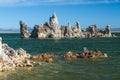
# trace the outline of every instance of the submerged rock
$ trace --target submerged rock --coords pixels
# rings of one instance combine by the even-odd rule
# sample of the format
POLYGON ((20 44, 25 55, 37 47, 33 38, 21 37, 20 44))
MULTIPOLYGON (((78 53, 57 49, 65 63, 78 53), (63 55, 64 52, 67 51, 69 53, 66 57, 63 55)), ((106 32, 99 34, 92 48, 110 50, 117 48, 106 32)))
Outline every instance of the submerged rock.
POLYGON ((83 52, 81 53, 75 53, 70 51, 65 54, 64 57, 65 59, 76 58, 90 58, 103 57, 107 57, 109 56, 105 53, 103 53, 97 49, 93 51, 92 50, 88 50, 85 46, 83 49, 83 52))
POLYGON ((75 53, 70 51, 68 52, 64 55, 65 60, 66 59, 73 58, 78 58, 80 55, 77 53, 75 53))
POLYGON ((41 54, 34 56, 32 56, 31 59, 36 60, 38 60, 48 62, 53 62, 53 58, 55 58, 55 55, 50 53, 43 53, 45 54, 41 54))

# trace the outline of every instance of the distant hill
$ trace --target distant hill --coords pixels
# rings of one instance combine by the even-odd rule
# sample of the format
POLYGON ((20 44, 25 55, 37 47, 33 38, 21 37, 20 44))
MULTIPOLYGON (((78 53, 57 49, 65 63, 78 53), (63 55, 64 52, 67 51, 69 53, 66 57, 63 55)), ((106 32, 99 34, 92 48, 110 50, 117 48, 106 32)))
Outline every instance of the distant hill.
POLYGON ((120 32, 120 28, 111 28, 111 32, 120 32))
POLYGON ((4 29, 0 28, 0 33, 19 33, 21 31, 18 29, 4 29))
MULTIPOLYGON (((20 33, 20 29, 19 28, 7 29, 0 28, 0 33, 20 33)), ((30 31, 31 33, 32 29, 33 28, 28 27, 28 31, 30 31)))

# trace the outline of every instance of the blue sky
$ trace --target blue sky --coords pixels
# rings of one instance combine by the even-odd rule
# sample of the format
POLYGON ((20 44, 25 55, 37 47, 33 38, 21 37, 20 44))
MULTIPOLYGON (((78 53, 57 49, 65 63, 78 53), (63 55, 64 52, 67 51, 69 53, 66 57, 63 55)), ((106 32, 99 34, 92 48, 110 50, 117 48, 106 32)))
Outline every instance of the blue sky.
POLYGON ((29 27, 34 28, 32 27, 36 24, 41 24, 49 20, 49 18, 52 14, 54 12, 57 14, 60 25, 67 25, 68 21, 69 22, 74 26, 76 21, 79 21, 81 25, 82 28, 85 28, 89 26, 90 25, 95 24, 99 27, 102 28, 106 26, 108 24, 110 24, 112 28, 119 28, 120 26, 120 0, 0 0, 0 28, 19 28, 19 20, 21 20, 25 22, 29 27))

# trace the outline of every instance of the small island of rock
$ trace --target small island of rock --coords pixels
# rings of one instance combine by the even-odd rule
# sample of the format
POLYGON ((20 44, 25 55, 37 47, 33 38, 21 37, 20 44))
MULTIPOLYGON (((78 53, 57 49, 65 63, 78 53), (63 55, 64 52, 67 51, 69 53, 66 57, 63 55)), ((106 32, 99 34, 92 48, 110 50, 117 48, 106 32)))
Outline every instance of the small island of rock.
POLYGON ((52 17, 49 18, 49 22, 45 22, 44 24, 40 25, 35 25, 31 33, 28 31, 27 26, 24 22, 20 21, 20 28, 21 38, 40 38, 38 39, 47 38, 81 38, 96 37, 114 37, 111 34, 110 25, 107 25, 104 30, 98 29, 96 25, 89 26, 89 27, 84 30, 81 30, 81 27, 79 22, 76 22, 76 24, 73 28, 69 22, 68 21, 68 25, 66 26, 60 26, 58 19, 55 13, 54 14, 53 12, 52 17))

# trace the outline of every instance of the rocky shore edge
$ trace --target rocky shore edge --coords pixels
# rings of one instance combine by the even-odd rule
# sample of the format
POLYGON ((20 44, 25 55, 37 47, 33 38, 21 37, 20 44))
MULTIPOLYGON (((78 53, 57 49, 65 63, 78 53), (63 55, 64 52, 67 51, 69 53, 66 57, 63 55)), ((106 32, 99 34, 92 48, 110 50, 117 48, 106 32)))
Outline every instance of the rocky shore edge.
POLYGON ((53 62, 53 59, 56 58, 68 59, 81 58, 91 58, 102 57, 106 57, 104 58, 108 57, 106 53, 103 53, 97 49, 93 51, 92 50, 88 50, 85 46, 83 49, 83 52, 82 53, 78 53, 72 52, 70 51, 63 55, 64 56, 59 56, 52 53, 47 53, 35 55, 31 55, 21 48, 20 48, 17 50, 15 50, 7 45, 8 44, 2 44, 2 39, 0 36, 0 72, 3 72, 15 70, 18 68, 23 67, 33 67, 39 65, 41 65, 40 61, 41 62, 46 62, 50 63, 53 62), (37 60, 39 61, 34 61, 37 60))

